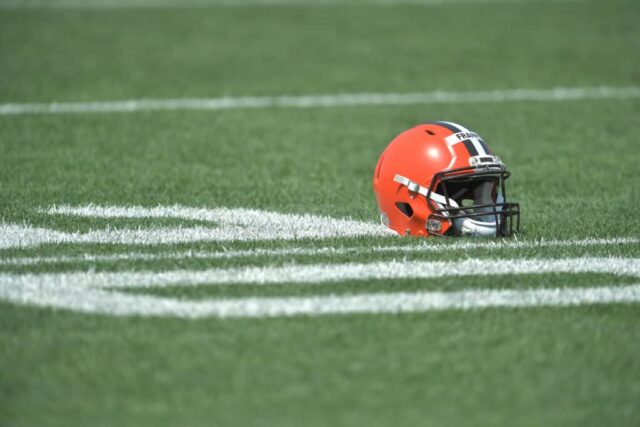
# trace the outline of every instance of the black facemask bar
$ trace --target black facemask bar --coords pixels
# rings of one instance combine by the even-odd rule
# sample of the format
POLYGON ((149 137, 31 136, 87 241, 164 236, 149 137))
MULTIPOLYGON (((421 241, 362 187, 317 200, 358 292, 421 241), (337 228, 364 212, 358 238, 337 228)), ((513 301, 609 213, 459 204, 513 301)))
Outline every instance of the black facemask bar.
MULTIPOLYGON (((520 208, 518 203, 507 203, 505 187, 505 180, 511 175, 503 165, 494 164, 481 167, 473 166, 449 170, 435 174, 431 182, 426 198, 432 211, 427 223, 432 219, 443 221, 453 220, 463 218, 474 218, 491 216, 495 219, 497 237, 505 237, 513 235, 514 231, 519 233, 520 223, 520 208), (446 201, 453 200, 453 196, 450 192, 447 184, 458 184, 466 181, 483 180, 494 178, 500 179, 497 185, 501 191, 503 202, 468 206, 450 207, 448 202, 443 209, 431 197, 433 193, 443 195, 446 201)), ((455 233, 454 227, 450 227, 450 233, 455 233)), ((440 234, 438 233, 427 230, 432 234, 440 234)))

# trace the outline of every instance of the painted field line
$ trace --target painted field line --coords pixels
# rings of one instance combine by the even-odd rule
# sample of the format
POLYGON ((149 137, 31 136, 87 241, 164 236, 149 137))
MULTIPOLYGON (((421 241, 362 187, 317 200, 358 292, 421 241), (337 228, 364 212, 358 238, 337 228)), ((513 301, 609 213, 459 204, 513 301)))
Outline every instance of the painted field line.
POLYGON ((640 284, 622 287, 571 288, 515 290, 469 290, 457 292, 440 292, 386 293, 339 296, 323 296, 276 298, 245 298, 198 302, 185 302, 179 307, 166 307, 161 304, 172 300, 154 302, 150 304, 142 298, 133 298, 138 305, 134 313, 123 312, 124 315, 161 316, 192 318, 212 317, 225 318, 258 318, 368 313, 374 314, 424 312, 442 310, 464 310, 501 307, 505 308, 555 306, 573 306, 618 303, 636 303, 640 301, 640 284))
POLYGON ((410 254, 431 253, 440 253, 464 250, 476 250, 480 249, 491 251, 505 249, 524 249, 562 247, 580 247, 630 245, 640 245, 640 238, 624 237, 617 238, 595 238, 560 240, 542 240, 528 241, 506 240, 471 242, 467 241, 463 242, 432 239, 416 245, 366 246, 336 247, 295 247, 271 249, 264 249, 260 248, 243 250, 209 251, 195 251, 191 250, 155 253, 131 252, 112 254, 95 254, 87 253, 75 256, 59 256, 19 257, 0 259, 0 265, 13 266, 25 266, 43 264, 86 263, 129 261, 186 260, 204 260, 265 257, 338 255, 384 253, 410 254))
POLYGON ((80 244, 87 243, 110 244, 148 245, 200 242, 257 241, 270 240, 322 239, 335 237, 380 236, 394 234, 382 225, 354 220, 307 214, 288 214, 240 208, 196 208, 177 205, 172 206, 146 207, 135 206, 127 207, 109 206, 105 207, 91 205, 79 207, 59 206, 44 210, 46 214, 107 218, 169 218, 201 221, 211 223, 211 227, 176 227, 92 230, 85 232, 67 232, 20 224, 0 223, 0 248, 31 247, 47 244, 80 244))
POLYGON ((116 101, 41 103, 18 103, 0 104, 0 115, 43 114, 67 113, 72 114, 175 110, 214 110, 280 108, 306 108, 360 106, 471 103, 497 103, 521 101, 530 101, 549 102, 594 99, 631 99, 640 98, 640 86, 614 87, 601 86, 596 87, 537 89, 521 89, 461 92, 436 91, 432 92, 398 93, 365 93, 299 96, 235 97, 184 99, 145 99, 116 101))
POLYGON ((178 270, 163 272, 92 272, 25 274, 0 274, 0 299, 20 304, 61 308, 84 312, 117 315, 170 316, 193 318, 212 316, 219 317, 261 317, 307 315, 311 316, 344 313, 389 313, 496 307, 525 307, 639 302, 640 298, 640 284, 618 287, 570 288, 516 290, 475 289, 456 292, 428 292, 365 294, 298 297, 218 299, 197 301, 120 293, 116 288, 129 287, 144 288, 148 287, 232 284, 321 283, 360 280, 520 274, 569 273, 606 273, 621 276, 640 277, 640 260, 632 258, 570 258, 566 259, 494 260, 471 259, 460 262, 385 262, 361 264, 326 264, 274 267, 248 267, 237 269, 213 269, 201 271, 178 270))
POLYGON ((139 288, 150 288, 180 286, 225 285, 264 285, 294 283, 317 284, 355 280, 359 281, 393 279, 420 279, 456 276, 488 276, 514 274, 577 273, 608 273, 623 276, 640 277, 640 259, 607 257, 603 258, 584 257, 580 258, 550 259, 516 259, 508 260, 468 259, 461 261, 386 261, 366 263, 299 264, 279 266, 249 266, 234 268, 215 268, 203 270, 145 271, 137 272, 81 272, 34 275, 5 276, 25 282, 41 280, 72 285, 81 288, 89 287, 112 288, 132 287, 139 288))
POLYGON ((586 288, 566 288, 511 290, 478 289, 453 292, 422 292, 380 293, 299 297, 259 298, 241 298, 195 301, 117 293, 94 289, 83 292, 80 298, 78 293, 64 286, 44 298, 38 295, 39 290, 23 289, 21 294, 3 295, 14 303, 71 310, 78 312, 116 316, 156 316, 194 319, 210 317, 225 318, 259 318, 348 314, 388 314, 453 310, 469 310, 474 309, 561 306, 576 306, 621 303, 640 303, 640 284, 627 286, 609 286, 586 288))

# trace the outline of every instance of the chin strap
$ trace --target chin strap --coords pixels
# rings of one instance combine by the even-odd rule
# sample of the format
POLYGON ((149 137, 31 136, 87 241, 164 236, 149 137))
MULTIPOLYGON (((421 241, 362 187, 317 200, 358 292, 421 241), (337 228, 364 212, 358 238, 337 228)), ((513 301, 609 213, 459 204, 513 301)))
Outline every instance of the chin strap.
MULTIPOLYGON (((400 175, 396 174, 394 178, 394 182, 398 183, 407 187, 410 192, 417 193, 427 197, 429 193, 429 189, 420 185, 416 182, 412 181, 405 177, 400 175)), ((447 199, 443 196, 432 191, 429 196, 432 200, 439 204, 444 205, 448 205, 456 208, 460 206, 452 199, 447 199)))

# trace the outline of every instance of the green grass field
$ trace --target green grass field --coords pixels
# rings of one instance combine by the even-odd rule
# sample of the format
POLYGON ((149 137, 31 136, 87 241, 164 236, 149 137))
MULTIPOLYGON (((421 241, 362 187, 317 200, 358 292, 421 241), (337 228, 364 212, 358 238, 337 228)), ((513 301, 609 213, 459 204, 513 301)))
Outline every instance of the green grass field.
POLYGON ((9 114, 10 105, 161 99, 325 95, 371 93, 462 92, 565 88, 640 88, 640 3, 633 1, 453 1, 434 4, 379 2, 268 2, 200 0, 183 3, 104 1, 80 7, 67 0, 18 2, 0 0, 0 426, 253 426, 594 425, 637 426, 640 422, 640 310, 636 300, 568 306, 495 307, 405 312, 377 312, 263 317, 187 318, 170 310, 202 303, 255 300, 258 307, 270 299, 320 297, 340 302, 352 296, 434 292, 620 289, 637 285, 640 260, 640 178, 638 133, 640 96, 571 99, 364 105, 301 108, 285 107, 86 113, 9 114), (159 233, 183 236, 226 225, 191 215, 121 215, 66 213, 51 208, 151 207, 246 208, 288 214, 309 214, 375 224, 378 215, 370 182, 380 151, 402 130, 429 120, 455 120, 480 133, 511 170, 508 194, 522 205, 522 231, 508 243, 431 239, 426 241, 379 235, 243 240, 190 239, 161 243, 159 233), (454 272, 442 277, 354 277, 322 281, 323 271, 351 264, 428 265, 447 261, 454 272), (161 273, 202 274, 213 274, 200 284, 184 279, 144 288, 134 281, 102 292, 90 307, 82 281, 113 277, 160 277, 161 273), (499 272, 528 262, 578 264, 576 270, 499 272), (492 262, 497 271, 455 272, 457 264, 492 262), (244 273, 259 266, 276 276, 271 284, 258 283, 244 273), (305 271, 319 265, 320 276, 296 281, 277 274, 305 271), (228 283, 215 282, 225 274, 241 277, 228 283), (127 241, 136 232, 152 242, 127 241), (595 272, 598 259, 611 266, 595 272), (118 305, 121 301, 141 301, 140 305, 118 305))

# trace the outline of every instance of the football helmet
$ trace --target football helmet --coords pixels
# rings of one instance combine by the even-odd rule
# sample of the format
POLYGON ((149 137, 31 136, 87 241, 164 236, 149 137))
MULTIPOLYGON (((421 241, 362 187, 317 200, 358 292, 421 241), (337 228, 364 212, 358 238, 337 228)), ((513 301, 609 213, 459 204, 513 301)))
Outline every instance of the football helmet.
POLYGON ((436 235, 459 236, 509 236, 518 231, 520 224, 518 203, 506 203, 505 181, 510 175, 500 158, 494 155, 480 136, 459 124, 451 122, 435 121, 416 126, 398 135, 381 154, 373 175, 373 187, 383 224, 401 235, 424 236, 436 235))

